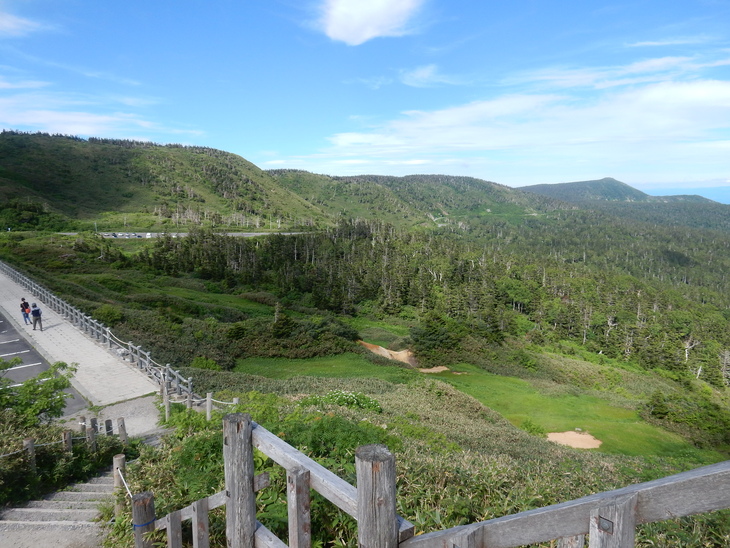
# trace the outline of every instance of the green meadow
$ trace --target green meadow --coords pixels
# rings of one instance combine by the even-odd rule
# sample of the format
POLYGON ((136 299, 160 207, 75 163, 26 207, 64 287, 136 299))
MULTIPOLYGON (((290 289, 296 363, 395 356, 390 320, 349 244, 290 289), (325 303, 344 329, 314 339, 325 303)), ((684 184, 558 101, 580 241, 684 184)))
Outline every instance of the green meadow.
POLYGON ((423 373, 395 366, 389 367, 376 364, 359 354, 350 353, 337 356, 307 359, 251 358, 237 361, 236 372, 276 379, 288 379, 307 376, 345 379, 366 378, 377 378, 390 382, 400 384, 415 380, 418 376, 436 379, 447 383, 500 414, 517 428, 524 428, 529 424, 543 433, 581 430, 602 441, 599 452, 632 456, 687 457, 699 461, 715 462, 724 458, 717 453, 696 448, 677 435, 644 422, 635 409, 615 405, 605 399, 589 394, 545 394, 528 380, 492 374, 472 365, 462 363, 450 370, 434 373, 423 373))

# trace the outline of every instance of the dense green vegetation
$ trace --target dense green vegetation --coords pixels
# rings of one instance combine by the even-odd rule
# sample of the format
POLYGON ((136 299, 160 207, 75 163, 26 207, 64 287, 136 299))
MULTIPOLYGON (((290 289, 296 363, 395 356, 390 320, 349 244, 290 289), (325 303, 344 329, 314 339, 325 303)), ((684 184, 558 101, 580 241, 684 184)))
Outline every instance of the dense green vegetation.
POLYGON ((73 368, 61 362, 54 364, 46 371, 35 377, 18 384, 4 378, 3 373, 19 362, 13 360, 7 361, 0 358, 0 456, 0 505, 21 503, 62 487, 73 481, 84 480, 108 465, 114 455, 123 452, 129 455, 136 455, 136 443, 124 448, 116 437, 102 437, 97 441, 97 452, 91 452, 85 444, 75 444, 73 454, 67 453, 61 443, 63 428, 51 422, 63 414, 64 402, 68 395, 62 391, 69 387, 73 368), (35 440, 36 474, 31 471, 22 442, 29 437, 35 440))
MULTIPOLYGON (((203 148, 6 133, 0 139, 0 219, 13 229, 0 235, 0 257, 152 354, 156 361, 186 368, 200 392, 213 391, 221 398, 242 397, 245 412, 348 478, 356 444, 380 439, 398 454, 404 515, 425 531, 544 505, 714 462, 730 455, 730 330, 730 236, 726 206, 681 200, 666 204, 634 202, 634 214, 607 198, 617 187, 592 188, 610 207, 579 206, 471 178, 442 176, 380 177, 333 177, 289 170, 264 172, 235 155, 203 148), (600 452, 588 453, 561 448, 542 440, 546 431, 585 429, 605 441, 600 452), (394 350, 411 349, 420 367, 447 366, 450 370, 428 379, 407 365, 376 356, 357 344, 358 338, 394 350), (186 238, 107 239, 88 229, 185 231, 186 238), (234 239, 221 233, 255 228, 289 230, 297 233, 234 239), (687 217, 711 206, 702 223, 687 217), (50 233, 61 229, 80 232, 72 236, 50 233), (332 391, 355 392, 354 400, 332 391)), ((216 489, 220 435, 219 422, 211 429, 197 418, 180 415, 172 420, 180 429, 164 449, 141 458, 137 488, 159 491, 162 508, 184 505, 216 489), (170 469, 190 476, 173 482, 170 469), (210 464, 197 476, 201 459, 210 464)), ((641 546, 724 546, 728 541, 727 515, 720 514, 644 528, 641 546)), ((326 512, 318 518, 326 545, 338 544, 353 526, 341 517, 326 512)), ((261 511, 276 531, 281 519, 277 490, 260 495, 261 511)))
MULTIPOLYGON (((423 378, 404 384, 371 379, 306 377, 278 380, 226 372, 205 372, 199 378, 203 389, 229 401, 236 395, 242 399, 237 410, 252 413, 258 423, 354 484, 354 447, 369 443, 385 443, 396 456, 398 479, 398 512, 423 532, 484 520, 577 498, 599 491, 668 475, 700 463, 689 458, 645 459, 574 450, 549 443, 509 426, 498 414, 444 383, 423 378), (302 400, 300 394, 316 394, 302 400)), ((159 450, 149 450, 127 470, 133 492, 154 491, 157 514, 162 515, 223 489, 221 415, 217 413, 209 424, 201 413, 187 412, 176 406, 169 423, 176 428, 159 450)), ((639 528, 636 545, 640 547, 659 546, 724 546, 728 540, 728 512, 717 512, 690 519, 675 520, 639 528)), ((257 452, 255 459, 257 472, 269 472, 272 486, 257 494, 258 519, 281 538, 286 540, 286 508, 279 503, 287 497, 285 471, 257 452)), ((312 501, 312 540, 317 546, 354 546, 355 522, 317 494, 312 501)), ((130 520, 118 520, 106 544, 110 546, 132 546, 130 520)), ((225 546, 222 509, 212 512, 210 527, 214 546, 225 546)))

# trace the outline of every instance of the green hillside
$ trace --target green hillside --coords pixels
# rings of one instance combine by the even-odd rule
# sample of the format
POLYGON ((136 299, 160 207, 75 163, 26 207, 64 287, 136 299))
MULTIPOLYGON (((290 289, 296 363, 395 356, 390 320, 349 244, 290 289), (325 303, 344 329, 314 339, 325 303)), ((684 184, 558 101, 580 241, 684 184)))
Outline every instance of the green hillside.
POLYGON ((163 230, 194 226, 215 226, 251 229, 288 228, 326 222, 327 216, 320 210, 273 182, 270 176, 239 156, 204 147, 164 146, 132 141, 93 139, 87 141, 70 137, 5 132, 0 135, 0 199, 8 201, 36 202, 82 226, 97 226, 98 230, 121 230, 125 227, 139 231, 148 229, 163 230))
POLYGON ((554 201, 526 195, 502 185, 473 178, 442 175, 415 175, 400 177, 367 175, 352 177, 338 177, 319 175, 293 170, 275 170, 269 172, 281 185, 322 208, 338 214, 340 218, 370 218, 392 223, 398 226, 420 225, 425 227, 456 226, 486 217, 495 218, 520 217, 554 209, 554 201))

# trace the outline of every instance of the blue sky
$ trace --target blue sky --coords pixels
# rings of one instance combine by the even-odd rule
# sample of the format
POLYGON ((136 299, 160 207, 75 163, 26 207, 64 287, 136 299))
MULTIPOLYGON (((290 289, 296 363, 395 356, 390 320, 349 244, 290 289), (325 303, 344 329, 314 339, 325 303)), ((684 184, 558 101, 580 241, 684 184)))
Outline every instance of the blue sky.
POLYGON ((680 193, 688 189, 730 186, 730 0, 513 1, 445 0, 126 0, 122 2, 91 0, 0 0, 0 128, 209 146, 238 154, 264 169, 293 168, 334 175, 439 173, 472 176, 511 186, 576 181, 612 177, 652 194, 680 193))

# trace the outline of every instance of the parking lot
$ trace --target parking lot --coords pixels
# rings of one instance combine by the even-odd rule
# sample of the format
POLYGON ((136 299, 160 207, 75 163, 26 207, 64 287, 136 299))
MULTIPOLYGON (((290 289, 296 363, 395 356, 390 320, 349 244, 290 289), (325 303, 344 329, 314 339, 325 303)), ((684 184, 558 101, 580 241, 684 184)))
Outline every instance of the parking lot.
MULTIPOLYGON (((0 373, 4 378, 9 380, 11 385, 21 383, 36 376, 49 368, 49 364, 43 356, 37 352, 29 340, 0 312, 0 359, 8 362, 16 358, 20 360, 20 363, 0 373)), ((66 400, 65 414, 71 414, 84 408, 87 404, 74 388, 71 387, 65 391, 72 396, 66 400)), ((26 326, 21 324, 21 328, 33 329, 30 325, 26 326)))

